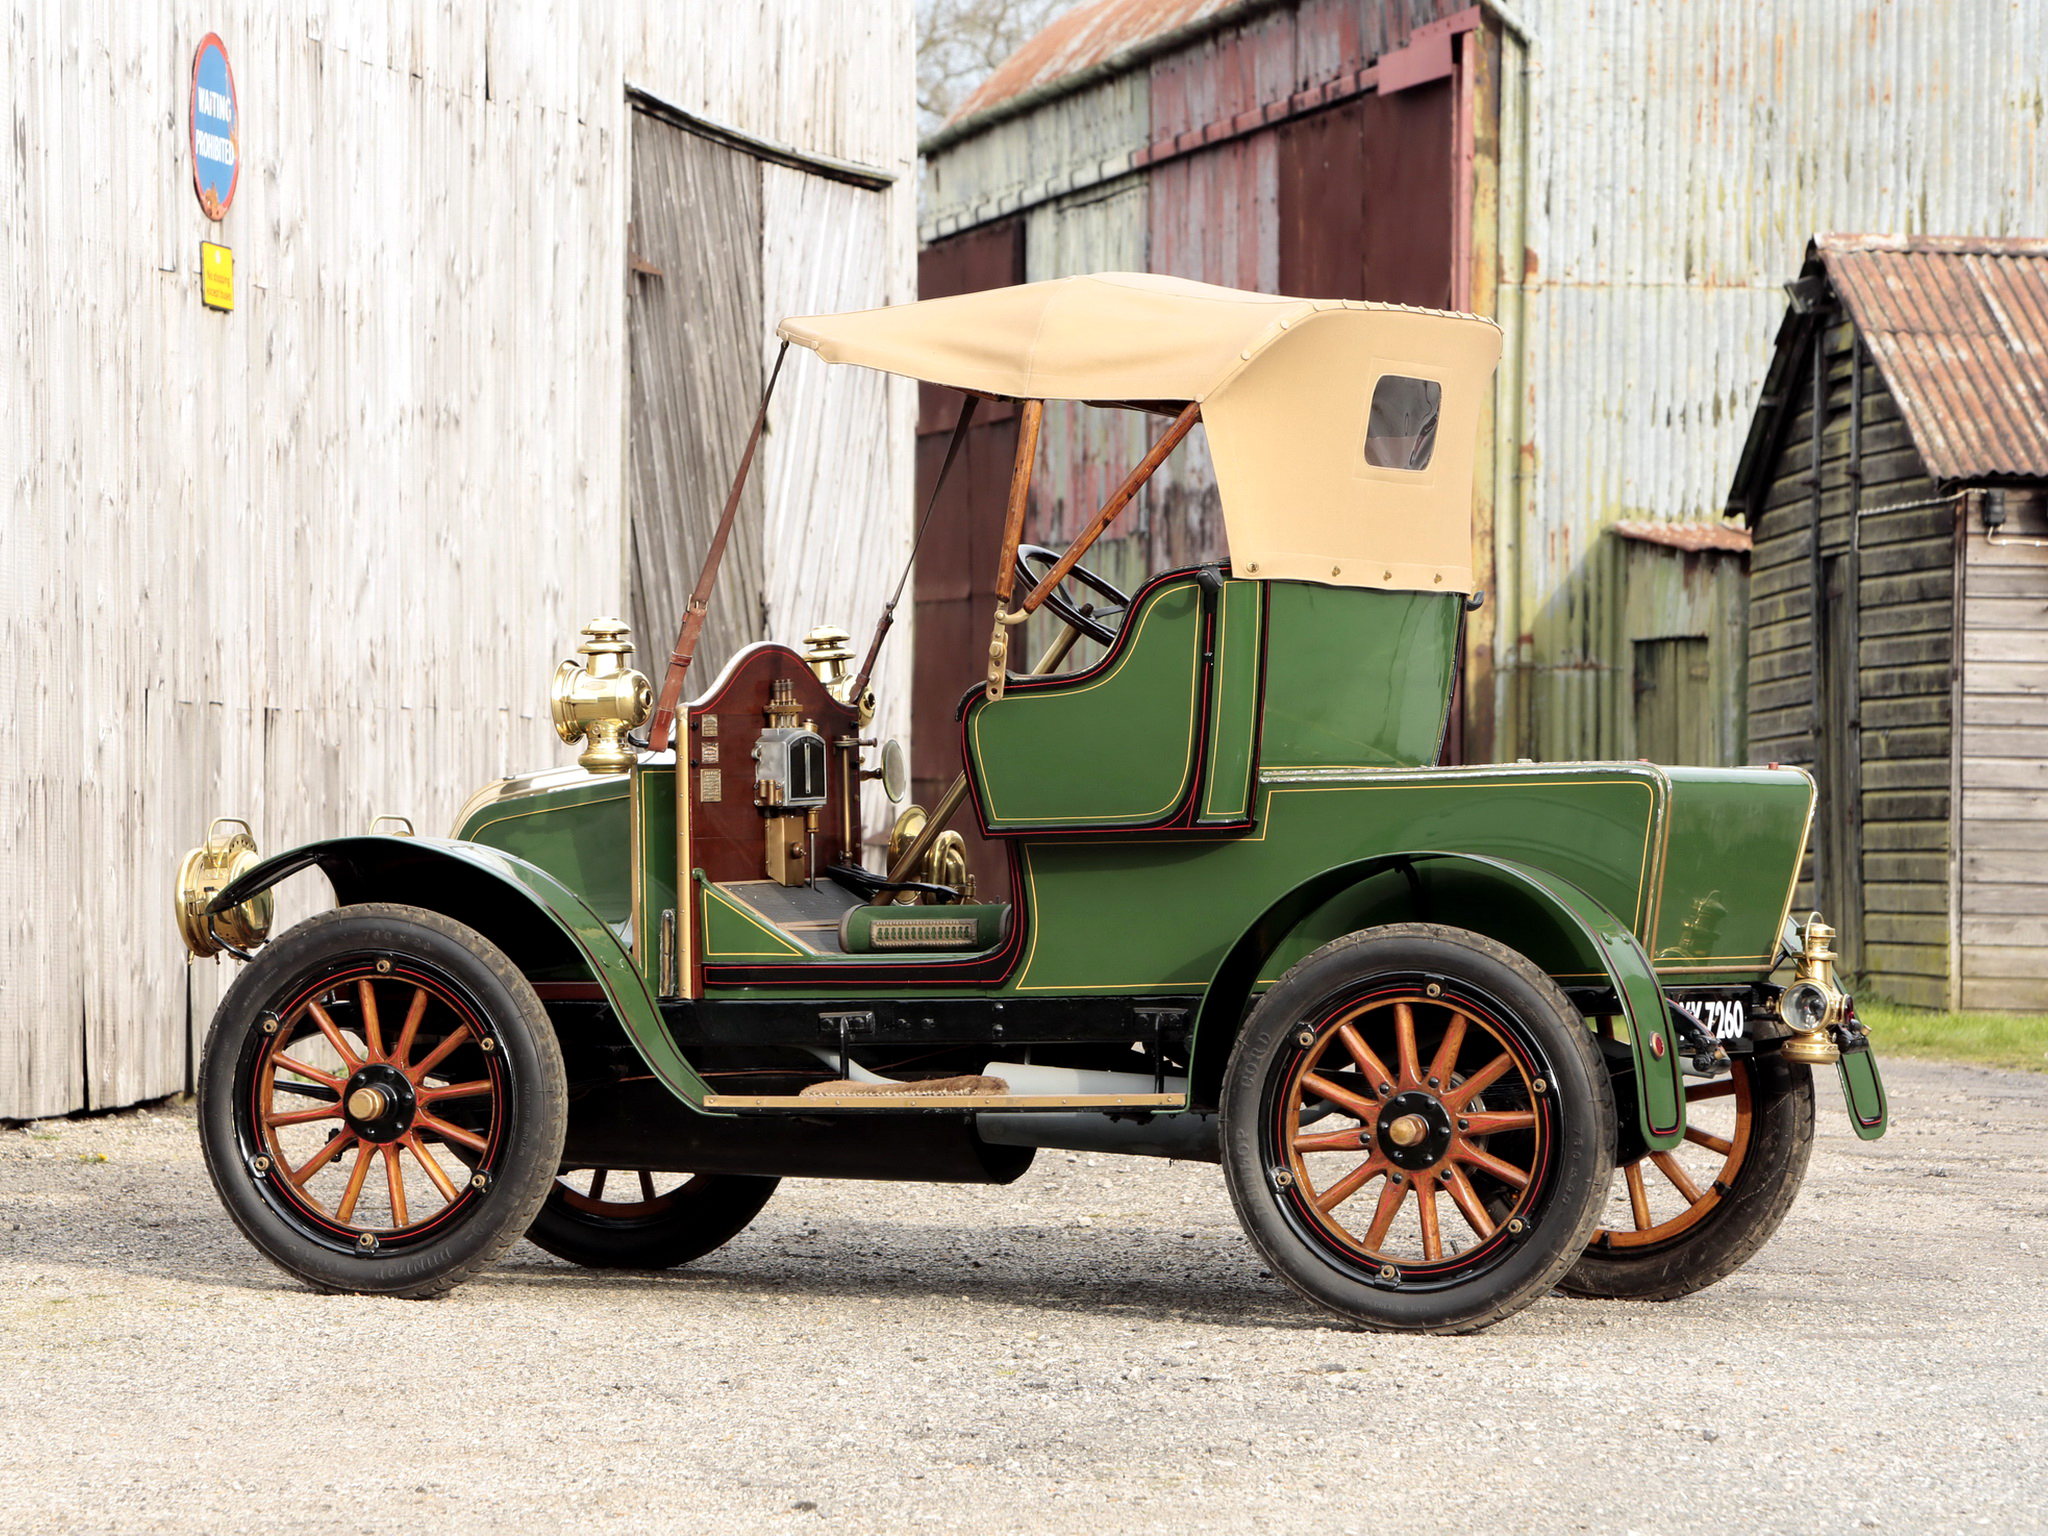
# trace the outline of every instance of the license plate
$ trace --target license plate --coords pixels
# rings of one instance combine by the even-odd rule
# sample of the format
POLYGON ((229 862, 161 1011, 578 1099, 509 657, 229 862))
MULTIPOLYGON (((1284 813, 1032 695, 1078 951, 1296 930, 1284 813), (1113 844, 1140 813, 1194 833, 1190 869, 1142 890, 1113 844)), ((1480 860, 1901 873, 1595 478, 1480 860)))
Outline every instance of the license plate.
POLYGON ((1741 999, 1715 999, 1694 1002, 1690 1009, 1712 1037, 1718 1040, 1741 1038, 1746 1034, 1747 1020, 1746 1005, 1741 999))

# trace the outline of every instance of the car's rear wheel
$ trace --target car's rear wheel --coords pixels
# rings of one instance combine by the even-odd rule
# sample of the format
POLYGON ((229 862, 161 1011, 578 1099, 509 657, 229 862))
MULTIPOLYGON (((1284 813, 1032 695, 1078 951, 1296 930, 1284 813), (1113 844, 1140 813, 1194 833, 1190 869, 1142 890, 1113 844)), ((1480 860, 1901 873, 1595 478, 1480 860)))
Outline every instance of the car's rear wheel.
POLYGON ((1557 986, 1526 958, 1483 936, 1443 926, 1404 923, 1346 936, 1306 956, 1259 1001, 1234 1050, 1223 1093, 1225 1175, 1244 1228, 1279 1276, 1310 1300, 1364 1327, 1394 1331, 1469 1332, 1499 1320, 1551 1289, 1584 1249, 1609 1183, 1615 1119, 1611 1086, 1589 1032, 1557 986))
POLYGON ((586 1169, 566 1172, 557 1179, 526 1237, 539 1247, 567 1261, 592 1268, 664 1269, 690 1262, 722 1246, 748 1227, 780 1183, 776 1178, 738 1175, 666 1174, 643 1170, 586 1169))
POLYGON ((1729 1076, 1688 1085, 1686 1142, 1669 1151, 1637 1156, 1620 1164, 1603 1225, 1560 1285, 1567 1293, 1594 1298, 1670 1301, 1716 1282, 1745 1263, 1776 1231, 1797 1195, 1809 1161, 1815 1131, 1811 1070, 1772 1054, 1734 1057, 1729 1076))
POLYGON ((247 965, 219 1007, 208 1037, 199 1080, 201 1141, 210 1176, 230 1216, 257 1247, 282 1268, 319 1289, 416 1297, 438 1294, 498 1259, 532 1223, 557 1169, 567 1120, 563 1064, 549 1021, 531 986, 498 948, 477 932, 431 911, 389 904, 362 904, 318 915, 274 941, 247 965))

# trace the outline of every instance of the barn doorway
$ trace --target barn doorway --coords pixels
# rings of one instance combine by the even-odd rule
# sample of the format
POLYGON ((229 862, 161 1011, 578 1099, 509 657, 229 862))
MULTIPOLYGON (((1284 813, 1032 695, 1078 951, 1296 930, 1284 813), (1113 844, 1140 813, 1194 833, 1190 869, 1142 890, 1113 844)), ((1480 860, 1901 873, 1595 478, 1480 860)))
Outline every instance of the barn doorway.
MULTIPOLYGON (((656 670, 672 645, 747 439, 763 385, 762 176, 760 160, 637 106, 631 113, 631 197, 627 321, 630 377, 628 615, 644 666, 656 670)), ((765 637, 764 494, 760 474, 750 476, 711 601, 692 676, 699 685, 714 677, 736 650, 765 637)))
POLYGON ((1708 636, 1701 635, 1638 640, 1634 642, 1634 715, 1636 755, 1653 763, 1671 765, 1710 765, 1716 762, 1715 717, 1708 636))

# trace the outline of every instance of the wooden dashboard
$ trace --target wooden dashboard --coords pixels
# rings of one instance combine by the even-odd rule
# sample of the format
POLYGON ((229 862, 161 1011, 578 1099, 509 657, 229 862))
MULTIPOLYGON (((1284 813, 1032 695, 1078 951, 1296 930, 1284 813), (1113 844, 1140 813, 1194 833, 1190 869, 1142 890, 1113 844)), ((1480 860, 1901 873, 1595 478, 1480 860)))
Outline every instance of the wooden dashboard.
POLYGON ((678 746, 692 804, 692 864, 715 882, 761 880, 766 873, 766 820, 756 800, 755 747, 769 725, 768 706, 778 680, 786 682, 804 721, 826 741, 828 758, 827 803, 818 810, 811 874, 815 877, 833 863, 861 863, 859 718, 856 710, 833 697, 795 650, 777 644, 751 647, 687 713, 688 732, 678 746))

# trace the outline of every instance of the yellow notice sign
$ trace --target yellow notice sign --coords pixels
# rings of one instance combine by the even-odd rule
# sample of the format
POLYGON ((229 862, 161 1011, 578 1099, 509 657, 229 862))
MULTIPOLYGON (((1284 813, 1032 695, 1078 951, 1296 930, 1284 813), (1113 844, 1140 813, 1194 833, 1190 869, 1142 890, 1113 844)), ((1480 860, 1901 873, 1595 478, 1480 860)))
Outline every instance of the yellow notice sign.
POLYGON ((228 313, 234 306, 234 270, 232 250, 227 246, 201 241, 202 299, 205 307, 228 313))

